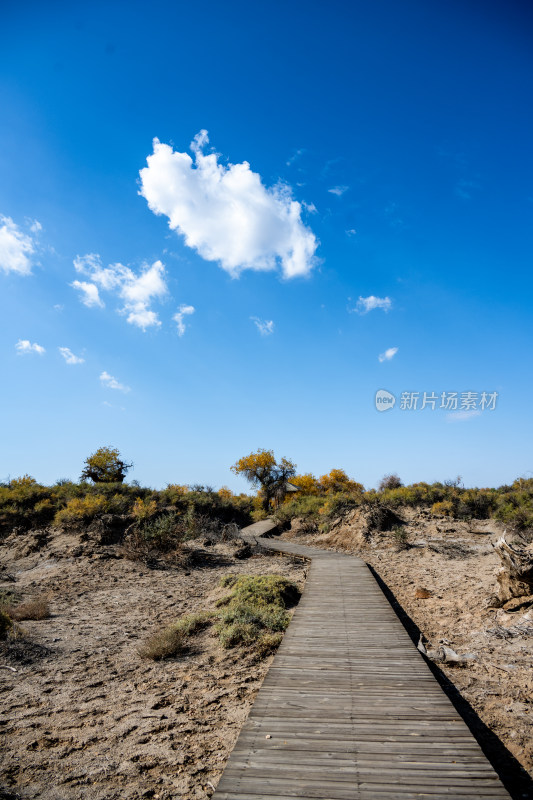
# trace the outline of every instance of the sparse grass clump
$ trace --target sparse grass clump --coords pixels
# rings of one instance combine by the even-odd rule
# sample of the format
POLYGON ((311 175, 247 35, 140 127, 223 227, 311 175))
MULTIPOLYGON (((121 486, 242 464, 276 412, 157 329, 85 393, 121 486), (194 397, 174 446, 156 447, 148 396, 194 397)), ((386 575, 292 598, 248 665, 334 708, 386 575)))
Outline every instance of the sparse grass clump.
POLYGON ((195 614, 187 614, 174 623, 163 628, 147 639, 138 651, 140 656, 147 659, 158 660, 175 657, 183 653, 187 648, 188 640, 191 636, 207 627, 213 620, 213 616, 207 612, 202 612, 195 614))
POLYGON ((50 609, 48 600, 44 597, 38 597, 34 599, 21 602, 20 604, 10 607, 9 613, 12 619, 17 621, 30 620, 42 620, 50 617, 50 609))
POLYGON ((186 615, 152 635, 139 649, 139 655, 144 658, 158 660, 179 656, 186 652, 194 635, 214 623, 214 629, 222 646, 226 649, 238 646, 250 647, 261 658, 274 651, 281 641, 283 632, 289 624, 290 616, 287 610, 298 601, 300 593, 295 584, 279 575, 264 576, 227 576, 221 580, 221 586, 231 588, 230 593, 219 601, 215 610, 186 615))

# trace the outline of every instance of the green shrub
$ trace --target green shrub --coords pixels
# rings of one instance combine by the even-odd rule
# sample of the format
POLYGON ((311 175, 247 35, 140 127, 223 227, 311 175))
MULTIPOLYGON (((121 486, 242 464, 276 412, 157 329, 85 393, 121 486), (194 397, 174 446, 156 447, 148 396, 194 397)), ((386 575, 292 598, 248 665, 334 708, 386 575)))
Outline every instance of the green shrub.
POLYGON ((281 640, 281 635, 290 622, 290 615, 286 609, 294 605, 299 600, 300 592, 294 583, 278 575, 266 576, 227 576, 220 581, 222 586, 231 588, 230 594, 216 604, 224 609, 218 612, 219 620, 215 628, 222 646, 227 649, 238 645, 253 646, 259 656, 263 656, 274 650, 281 640))

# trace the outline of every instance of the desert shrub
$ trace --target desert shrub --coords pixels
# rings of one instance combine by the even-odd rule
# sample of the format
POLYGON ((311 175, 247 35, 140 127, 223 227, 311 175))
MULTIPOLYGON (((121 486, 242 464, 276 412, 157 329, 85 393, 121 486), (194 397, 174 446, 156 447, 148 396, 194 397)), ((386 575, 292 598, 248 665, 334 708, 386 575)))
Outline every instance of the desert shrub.
POLYGON ((54 523, 60 527, 70 524, 80 522, 87 522, 93 519, 99 514, 105 513, 108 509, 108 504, 105 497, 98 495, 89 495, 83 498, 74 498, 68 501, 65 507, 57 512, 54 519, 54 523))
POLYGON ((151 547, 162 552, 168 552, 175 549, 181 545, 185 536, 185 528, 183 520, 177 513, 173 512, 163 514, 155 518, 145 521, 139 530, 140 537, 151 547))
POLYGON ((394 473, 384 475, 380 482, 378 488, 379 491, 390 490, 400 488, 404 485, 398 475, 394 473))
POLYGON ((440 501, 434 503, 431 508, 431 513, 437 516, 453 516, 454 512, 454 506, 453 502, 449 501, 440 501))
POLYGON ((133 506, 132 514, 139 521, 148 519, 156 514, 157 506, 157 502, 153 499, 150 500, 137 497, 133 506))
POLYGON ((402 525, 396 525, 391 529, 392 537, 398 551, 402 551, 407 550, 411 548, 410 538, 407 529, 402 525))
POLYGON ((30 620, 40 620, 49 618, 50 614, 50 610, 48 600, 44 597, 38 597, 31 600, 24 601, 16 605, 9 606, 9 615, 12 619, 17 621, 30 620))
POLYGON ((338 492, 360 494, 364 491, 364 485, 350 479, 344 470, 340 469, 332 469, 330 473, 320 477, 319 484, 323 492, 330 494, 339 493, 338 492))
POLYGON ((497 491, 489 489, 468 489, 462 491, 459 497, 456 513, 459 518, 466 519, 489 519, 497 505, 497 491))
POLYGON ((289 624, 290 616, 286 609, 298 602, 300 594, 297 585, 277 574, 267 576, 227 576, 220 581, 222 586, 231 588, 231 593, 216 604, 223 609, 219 613, 219 620, 215 627, 219 640, 224 648, 230 648, 238 645, 253 646, 260 657, 270 652, 281 642, 281 634, 289 624))
POLYGON ((349 511, 360 506, 362 501, 362 493, 339 492, 330 495, 325 499, 319 511, 322 519, 331 519, 343 515, 349 511))
POLYGON ((168 484, 166 488, 159 493, 162 502, 174 505, 179 505, 189 490, 187 485, 172 484, 168 484))
POLYGON ((0 639, 6 639, 8 635, 13 629, 13 622, 9 616, 4 610, 0 609, 0 639))
POLYGON ((218 603, 218 605, 243 604, 250 604, 254 606, 278 606, 284 609, 294 606, 299 601, 300 593, 296 585, 291 581, 279 575, 255 576, 239 576, 229 575, 221 578, 220 585, 226 588, 231 588, 230 594, 218 603))
POLYGON ((185 615, 177 621, 156 632, 151 636, 139 647, 138 652, 143 659, 159 660, 175 657, 181 654, 187 649, 188 639, 196 633, 206 628, 213 620, 213 615, 206 612, 185 615))
POLYGON ((497 519, 510 524, 517 528, 520 532, 533 527, 533 479, 519 479, 513 482, 511 489, 506 491, 498 493, 497 506, 494 515, 497 519))
POLYGON ((298 517, 311 520, 318 519, 321 508, 324 504, 326 498, 312 495, 298 495, 280 506, 276 511, 274 515, 275 521, 283 527, 289 525, 292 519, 298 517))

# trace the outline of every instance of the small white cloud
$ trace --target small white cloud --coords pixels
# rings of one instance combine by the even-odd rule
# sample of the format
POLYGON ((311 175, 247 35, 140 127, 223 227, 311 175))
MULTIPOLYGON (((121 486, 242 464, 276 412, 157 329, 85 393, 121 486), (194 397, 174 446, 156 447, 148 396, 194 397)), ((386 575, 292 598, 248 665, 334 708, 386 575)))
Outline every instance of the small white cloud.
POLYGON ((42 224, 37 220, 30 220, 29 219, 30 229, 33 233, 38 233, 42 231, 42 224))
POLYGON ((95 306, 103 308, 105 304, 100 297, 98 288, 95 284, 76 280, 69 285, 81 292, 81 302, 88 307, 93 307, 95 306))
POLYGON ((293 163, 297 160, 305 153, 305 149, 302 148, 295 151, 293 155, 287 160, 286 165, 291 167, 293 163))
POLYGON ((379 361, 382 362, 391 360, 396 354, 398 352, 399 348, 397 347, 393 347, 388 349, 383 353, 378 356, 379 361))
POLYGON ((451 423, 456 422, 460 422, 467 421, 473 418, 480 416, 482 412, 478 409, 471 409, 469 410, 462 410, 451 412, 446 415, 446 421, 451 423))
POLYGON ((124 385, 118 382, 117 379, 105 371, 103 371, 100 376, 100 381, 105 387, 120 391, 126 393, 130 391, 130 387, 124 385))
POLYGON ((178 334, 180 337, 184 335, 186 328, 184 320, 184 316, 191 315, 196 312, 194 306, 182 304, 179 308, 178 312, 172 317, 177 324, 178 334))
POLYGON ((68 347, 58 347, 59 351, 62 356, 65 360, 68 365, 74 365, 84 363, 84 359, 75 355, 68 347))
POLYGON ((60 312, 62 312, 64 309, 64 305, 62 304, 55 304, 53 307, 54 310, 60 312))
POLYGON ((359 296, 356 306, 353 310, 360 314, 365 314, 374 309, 381 309, 385 311, 390 310, 392 303, 391 299, 388 296, 383 298, 371 295, 372 296, 365 297, 359 296))
POLYGON ((249 319, 253 320, 257 328, 262 336, 267 336, 272 334, 274 330, 274 322, 271 320, 262 320, 256 317, 252 317, 249 319))
POLYGON ((328 192, 335 195, 339 197, 343 195, 349 188, 348 186, 344 185, 338 185, 328 189, 328 192))
POLYGON ((354 228, 346 230, 346 234, 351 237, 357 235, 357 233, 356 229, 352 229, 354 228))
POLYGON ((128 267, 118 263, 103 267, 100 256, 96 254, 88 254, 84 256, 77 256, 74 262, 76 271, 89 277, 92 282, 88 283, 76 281, 71 285, 84 290, 88 294, 88 287, 93 287, 90 291, 98 297, 99 303, 83 301, 86 305, 103 304, 99 296, 99 290, 114 292, 122 299, 124 305, 119 309, 119 313, 126 315, 128 322, 145 330, 149 327, 159 327, 161 323, 156 312, 149 307, 154 299, 163 297, 167 292, 167 288, 164 277, 165 273, 164 265, 159 260, 150 265, 144 265, 140 273, 136 274, 128 267))
POLYGON ((31 344, 29 340, 19 340, 15 346, 17 350, 19 355, 32 353, 36 353, 42 356, 45 352, 45 348, 40 345, 36 343, 31 344))
POLYGON ((315 204, 311 202, 312 203, 307 203, 303 200, 302 205, 308 213, 313 214, 317 214, 318 210, 315 204))
POLYGON ((148 166, 140 171, 141 185, 140 194, 147 200, 149 208, 156 214, 168 217, 169 227, 183 236, 187 246, 197 251, 205 260, 219 262, 222 268, 236 278, 244 269, 273 270, 279 263, 285 278, 308 275, 314 265, 317 241, 312 231, 301 220, 302 205, 292 198, 290 187, 281 183, 269 188, 265 187, 259 174, 252 171, 248 162, 226 165, 219 163, 217 153, 204 154, 203 149, 209 141, 207 131, 202 130, 191 144, 194 160, 186 153, 172 151, 172 147, 154 139, 154 153, 147 158, 148 166))
POLYGON ((35 252, 35 246, 32 238, 23 232, 14 222, 11 218, 0 215, 0 269, 7 273, 13 272, 22 275, 30 275, 32 264, 31 257, 35 252))

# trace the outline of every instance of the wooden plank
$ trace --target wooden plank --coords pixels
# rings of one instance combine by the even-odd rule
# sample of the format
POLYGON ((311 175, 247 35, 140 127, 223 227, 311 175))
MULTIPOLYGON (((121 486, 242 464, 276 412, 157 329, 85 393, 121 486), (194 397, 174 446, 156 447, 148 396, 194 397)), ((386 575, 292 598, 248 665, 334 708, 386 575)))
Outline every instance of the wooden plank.
POLYGON ((510 800, 508 795, 462 718, 442 691, 365 564, 357 558, 272 539, 254 538, 257 534, 272 530, 268 520, 248 528, 252 540, 270 549, 308 559, 310 567, 304 593, 235 746, 214 796, 216 800, 393 800, 469 798, 510 800))

